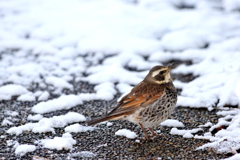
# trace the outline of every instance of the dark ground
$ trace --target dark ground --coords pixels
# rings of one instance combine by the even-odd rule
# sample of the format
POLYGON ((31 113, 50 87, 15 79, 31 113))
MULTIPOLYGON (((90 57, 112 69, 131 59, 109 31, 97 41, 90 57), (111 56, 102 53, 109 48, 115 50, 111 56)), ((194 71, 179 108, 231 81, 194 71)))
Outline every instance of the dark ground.
MULTIPOLYGON (((182 138, 182 136, 169 134, 171 128, 159 126, 157 130, 161 130, 161 133, 165 136, 160 136, 154 139, 155 140, 144 141, 142 131, 138 126, 126 121, 115 121, 112 126, 108 127, 104 124, 98 125, 98 129, 92 131, 77 133, 72 133, 73 139, 77 140, 77 143, 72 150, 63 150, 59 151, 46 149, 39 146, 36 151, 28 153, 21 157, 15 155, 13 146, 7 146, 7 140, 12 140, 17 141, 21 144, 33 144, 36 140, 48 138, 52 138, 56 136, 61 136, 64 132, 64 128, 55 128, 56 134, 50 133, 38 134, 31 132, 25 132, 19 135, 9 135, 5 131, 13 126, 1 126, 0 131, 1 138, 0 139, 0 159, 14 160, 15 159, 33 159, 33 157, 43 160, 44 158, 61 160, 64 159, 175 159, 220 159, 228 157, 230 155, 218 154, 211 150, 206 151, 198 150, 194 150, 198 147, 208 142, 207 140, 203 140, 190 138, 182 138), (134 139, 128 139, 124 137, 115 136, 116 131, 125 128, 130 129, 139 135, 140 142, 138 142, 134 139), (96 155, 85 155, 85 157, 78 153, 82 151, 91 151, 96 155)), ((176 119, 184 123, 184 129, 192 129, 209 121, 216 124, 219 117, 215 114, 216 110, 210 112, 205 109, 195 109, 178 107, 170 118, 172 119, 176 119)), ((118 94, 112 101, 92 101, 86 102, 82 105, 79 105, 69 110, 63 110, 49 113, 42 115, 45 117, 50 117, 65 114, 71 111, 80 113, 88 117, 93 117, 101 115, 113 108, 119 96, 118 94)), ((15 111, 19 113, 17 116, 11 117, 15 127, 30 122, 25 119, 31 112, 31 107, 37 103, 19 102, 13 97, 13 100, 0 102, 0 122, 2 122, 5 117, 9 117, 7 110, 15 111)), ((74 84, 75 88, 74 94, 85 92, 93 92, 93 86, 85 82, 71 82, 74 84)), ((186 82, 190 81, 195 78, 191 75, 173 75, 174 78, 186 82)), ((197 133, 198 135, 206 132, 208 128, 197 133)), ((51 95, 51 99, 56 97, 59 95, 51 95)), ((37 90, 36 86, 33 86, 32 90, 37 90)), ((66 90, 65 93, 69 94, 70 92, 66 90)))

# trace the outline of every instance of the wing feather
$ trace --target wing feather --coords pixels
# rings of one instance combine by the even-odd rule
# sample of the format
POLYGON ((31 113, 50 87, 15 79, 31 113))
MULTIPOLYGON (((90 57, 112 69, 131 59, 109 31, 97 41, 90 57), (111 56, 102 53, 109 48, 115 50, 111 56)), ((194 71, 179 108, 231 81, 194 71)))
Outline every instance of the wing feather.
POLYGON ((158 88, 155 83, 153 87, 153 85, 145 82, 141 82, 141 83, 133 88, 130 93, 123 97, 119 102, 116 108, 106 115, 109 116, 115 116, 124 114, 127 115, 132 113, 138 109, 139 107, 143 107, 147 105, 152 103, 163 95, 164 91, 164 86, 163 88, 160 84, 158 88))

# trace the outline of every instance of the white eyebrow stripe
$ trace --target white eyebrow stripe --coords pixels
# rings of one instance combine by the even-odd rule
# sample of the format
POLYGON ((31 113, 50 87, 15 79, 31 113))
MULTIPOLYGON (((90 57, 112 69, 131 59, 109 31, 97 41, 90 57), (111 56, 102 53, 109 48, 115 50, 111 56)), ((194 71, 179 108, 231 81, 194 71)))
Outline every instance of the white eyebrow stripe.
POLYGON ((159 70, 157 70, 152 73, 152 77, 154 77, 159 74, 159 70))
POLYGON ((154 77, 159 74, 160 71, 165 71, 167 69, 160 69, 152 72, 152 77, 154 77))

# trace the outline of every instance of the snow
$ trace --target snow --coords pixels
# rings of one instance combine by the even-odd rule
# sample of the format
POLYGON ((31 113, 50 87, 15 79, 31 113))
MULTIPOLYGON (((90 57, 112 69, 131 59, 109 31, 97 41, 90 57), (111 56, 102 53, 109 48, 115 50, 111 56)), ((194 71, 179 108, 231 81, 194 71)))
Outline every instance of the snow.
POLYGON ((60 150, 64 150, 62 149, 68 150, 72 148, 75 143, 76 145, 76 140, 73 139, 71 134, 70 133, 66 133, 61 136, 63 137, 55 137, 52 139, 45 139, 40 141, 40 142, 43 146, 44 148, 55 149, 60 150))
MULTIPOLYGON (((194 138, 206 138, 212 141, 202 148, 213 147, 220 152, 232 152, 221 145, 224 138, 232 145, 239 130, 238 123, 239 110, 230 111, 223 107, 239 105, 240 101, 239 87, 240 81, 239 73, 240 69, 240 46, 240 31, 239 14, 240 4, 239 0, 207 1, 188 0, 184 1, 166 0, 161 1, 153 0, 140 0, 135 4, 120 0, 84 1, 74 0, 70 2, 62 0, 43 0, 38 2, 23 0, 1 1, 0 34, 0 50, 1 54, 0 73, 0 100, 10 100, 16 96, 17 100, 25 102, 37 102, 30 110, 36 114, 41 114, 70 109, 86 101, 99 100, 112 100, 118 92, 124 95, 130 91, 132 87, 141 81, 151 67, 170 61, 178 60, 194 62, 188 65, 182 64, 171 71, 175 74, 191 74, 197 78, 189 82, 174 80, 175 87, 182 90, 178 98, 177 106, 197 108, 207 108, 210 112, 216 104, 218 109, 223 109, 218 114, 226 118, 220 118, 217 124, 207 123, 198 127, 210 127, 209 132, 224 124, 227 128, 220 131, 214 137, 208 133, 202 136, 194 135, 194 138), (93 93, 79 92, 71 82, 85 81, 95 85, 93 93), (192 6, 192 9, 178 9, 183 5, 192 6), (32 90, 34 84, 38 84, 38 91, 32 90), (66 94, 65 90, 71 90, 73 94, 66 94)), ((44 118, 40 115, 28 116, 28 121, 38 121, 34 123, 27 123, 21 126, 15 126, 5 132, 15 134, 20 134, 24 131, 45 132, 54 132, 54 127, 65 127, 69 124, 85 120, 85 116, 73 115, 71 120, 66 120, 64 116, 59 119, 52 117, 44 118), (58 122, 62 125, 57 125, 52 122, 58 122)), ((175 134, 179 134, 187 138, 191 138, 196 130, 179 130, 174 128, 170 131, 175 134)), ((175 127, 185 127, 181 122, 167 121, 165 125, 175 127)), ((69 129, 79 131, 77 125, 69 129)), ((4 125, 8 123, 9 119, 5 119, 4 125)))
MULTIPOLYGON (((125 83, 136 84, 142 80, 142 78, 136 77, 137 72, 130 72, 123 68, 122 69, 122 64, 119 63, 123 63, 122 59, 123 60, 125 61, 130 59, 128 58, 131 58, 126 55, 130 55, 129 54, 128 52, 127 54, 121 57, 116 57, 116 59, 112 60, 109 62, 107 62, 111 64, 107 64, 103 66, 95 66, 88 68, 87 72, 92 74, 87 77, 83 79, 90 82, 90 83, 97 84, 107 82, 113 82, 111 83, 118 82, 125 83), (108 75, 110 76, 105 76, 108 75), (124 57, 126 56, 128 57, 124 57), (123 75, 125 76, 122 76, 123 75), (130 77, 132 78, 129 78, 130 77)), ((104 60, 107 61, 107 60, 108 59, 104 60)))
POLYGON ((240 154, 236 154, 231 157, 229 158, 224 159, 227 160, 239 160, 240 158, 240 154))
POLYGON ((174 127, 184 127, 184 124, 181 122, 177 120, 172 119, 168 119, 164 121, 159 124, 163 126, 174 127))
POLYGON ((140 143, 140 140, 138 139, 135 140, 136 143, 140 143))
POLYGON ((41 114, 31 115, 32 114, 28 115, 27 120, 37 121, 42 119, 43 117, 41 114))
POLYGON ((186 133, 182 136, 185 138, 193 138, 194 136, 189 132, 186 133))
POLYGON ((239 82, 235 90, 235 93, 238 98, 238 107, 240 110, 240 82, 239 82))
POLYGON ((15 96, 23 94, 28 93, 28 90, 24 87, 21 85, 13 84, 9 84, 7 85, 1 86, 0 89, 0 100, 10 100, 12 96, 15 96))
POLYGON ((63 95, 58 98, 44 102, 41 102, 33 106, 32 110, 33 112, 41 114, 50 112, 58 110, 66 109, 70 109, 70 108, 79 104, 82 104, 82 98, 81 100, 80 96, 74 95, 63 95))
POLYGON ((38 101, 44 101, 48 100, 49 96, 50 96, 49 92, 46 91, 44 92, 38 97, 38 101))
POLYGON ((20 145, 19 144, 17 141, 11 140, 7 140, 7 146, 13 146, 13 148, 15 148, 20 145))
POLYGON ((109 100, 113 99, 115 94, 117 93, 115 89, 114 88, 114 84, 109 82, 105 82, 107 83, 103 83, 99 85, 96 85, 94 89, 95 91, 96 89, 97 94, 96 96, 104 100, 109 100))
POLYGON ((111 122, 107 122, 106 125, 107 126, 109 127, 113 125, 113 123, 111 122))
POLYGON ((65 109, 66 110, 71 108, 75 106, 83 103, 83 101, 87 101, 99 99, 97 95, 93 93, 82 93, 78 95, 63 95, 58 98, 39 103, 34 106, 33 106, 32 110, 34 113, 38 113, 40 114, 52 112, 57 110, 61 110, 65 109))
POLYGON ((19 113, 15 111, 7 111, 7 115, 14 116, 12 117, 19 115, 19 113))
POLYGON ((47 84, 52 85, 57 88, 64 89, 62 88, 66 88, 72 90, 73 88, 73 86, 65 80, 61 78, 52 76, 48 77, 47 77, 45 81, 46 81, 47 84))
MULTIPOLYGON (((122 93, 126 93, 131 86, 141 81, 146 72, 137 72, 126 70, 125 65, 140 70, 148 70, 153 66, 169 60, 191 60, 195 64, 188 66, 182 65, 172 71, 176 73, 199 75, 196 79, 188 83, 178 86, 183 90, 177 106, 204 107, 210 108, 220 99, 218 107, 222 107, 226 104, 235 105, 239 102, 233 90, 239 78, 237 73, 239 66, 237 59, 239 58, 239 38, 240 32, 237 14, 231 11, 239 6, 239 1, 233 0, 219 2, 229 13, 223 12, 215 9, 212 2, 193 2, 189 3, 199 9, 193 10, 177 10, 175 6, 181 6, 183 2, 169 1, 158 2, 141 0, 138 5, 133 5, 117 0, 111 1, 107 0, 86 2, 76 0, 70 4, 65 1, 55 3, 46 1, 39 2, 37 9, 33 8, 37 5, 32 2, 28 2, 26 7, 24 0, 17 3, 20 7, 19 13, 13 16, 10 11, 14 10, 14 1, 3 3, 4 17, 0 21, 7 26, 1 28, 1 50, 12 48, 20 49, 11 55, 3 55, 1 61, 1 84, 9 82, 26 87, 30 86, 34 81, 44 88, 46 84, 53 86, 54 93, 61 95, 63 89, 73 90, 73 86, 69 82, 73 80, 72 73, 80 79, 96 84, 96 95, 92 95, 93 99, 111 100, 116 93, 115 84, 117 82, 117 89, 122 93), (88 73, 88 77, 82 77, 84 72, 88 73), (4 6, 8 8, 10 12, 4 11, 4 6), (66 10, 66 6, 72 8, 71 11, 66 10), (85 58, 78 56, 90 54, 85 58), (13 61, 14 57, 18 57, 18 61, 13 61), (95 65, 87 67, 89 62, 95 65), (142 56, 149 56, 149 61, 142 56), (87 15, 88 18, 77 15, 87 15), (44 14, 40 9, 45 9, 44 14), (56 16, 61 17, 61 22, 56 16), (26 34, 29 38, 25 38, 26 34)), ((20 96, 18 100, 30 101, 35 99, 33 97, 20 96)), ((12 95, 4 92, 0 97, 5 100, 10 99, 12 95)), ((38 101, 45 101, 49 99, 46 92, 38 101)), ((49 112, 57 109, 53 106, 49 111, 43 113, 49 112)), ((20 95, 25 93, 17 93, 20 95)))
POLYGON ((21 95, 16 99, 19 101, 36 101, 35 95, 34 97, 32 94, 23 94, 21 95))
POLYGON ((72 132, 76 133, 81 132, 92 131, 96 128, 89 126, 83 126, 79 124, 75 124, 65 127, 65 132, 72 132))
POLYGON ((197 138, 210 140, 210 142, 199 147, 198 148, 198 149, 202 149, 213 148, 218 152, 223 153, 229 153, 227 152, 233 153, 231 152, 240 148, 240 140, 239 136, 240 132, 240 128, 239 124, 240 120, 240 113, 239 109, 233 109, 235 110, 224 111, 220 111, 216 114, 221 115, 225 116, 221 118, 220 118, 217 124, 213 125, 209 130, 209 132, 205 133, 203 136, 199 135, 195 135, 196 137, 197 138), (212 135, 211 132, 212 131, 216 128, 223 127, 221 126, 226 126, 226 129, 222 129, 218 131, 215 135, 212 135))
POLYGON ((198 133, 196 132, 203 130, 201 128, 197 128, 189 130, 180 130, 176 128, 172 128, 170 132, 170 134, 175 135, 182 135, 183 137, 190 138, 192 137, 192 134, 190 133, 198 133))
POLYGON ((116 133, 115 131, 115 135, 124 136, 130 139, 135 139, 137 136, 138 135, 134 132, 127 129, 122 129, 118 130, 116 133))
POLYGON ((32 152, 36 150, 36 146, 35 145, 21 144, 23 145, 19 145, 15 150, 15 154, 22 156, 29 152, 32 152))
POLYGON ((96 154, 90 151, 80 151, 82 152, 77 152, 72 154, 71 153, 72 157, 78 157, 89 158, 97 156, 96 155, 96 154))
POLYGON ((5 120, 4 118, 1 124, 3 126, 9 125, 13 125, 13 122, 9 121, 6 117, 5 120))
POLYGON ((207 124, 200 125, 197 127, 211 127, 213 124, 210 122, 205 123, 207 124))
POLYGON ((130 92, 132 88, 128 83, 120 83, 116 85, 116 87, 120 93, 122 93, 124 95, 130 92))
POLYGON ((223 0, 223 6, 226 11, 230 11, 239 10, 240 8, 240 2, 237 0, 223 0))
POLYGON ((201 48, 205 46, 207 43, 207 39, 206 41, 207 36, 205 34, 207 33, 202 33, 201 31, 197 32, 194 30, 184 29, 186 30, 179 30, 171 32, 163 36, 161 41, 163 49, 170 51, 181 51, 187 49, 197 48, 201 48))
MULTIPOLYGON (((50 118, 41 118, 41 116, 40 117, 41 119, 38 122, 34 123, 27 123, 23 125, 17 127, 13 127, 7 130, 7 133, 19 135, 20 134, 24 131, 31 131, 35 133, 41 133, 50 132, 54 132, 54 128, 57 128, 64 127, 69 124, 71 123, 78 122, 86 121, 86 118, 81 114, 73 112, 68 112, 67 114, 58 116, 54 116, 50 118)), ((34 119, 37 117, 32 118, 30 115, 30 120, 34 119)))

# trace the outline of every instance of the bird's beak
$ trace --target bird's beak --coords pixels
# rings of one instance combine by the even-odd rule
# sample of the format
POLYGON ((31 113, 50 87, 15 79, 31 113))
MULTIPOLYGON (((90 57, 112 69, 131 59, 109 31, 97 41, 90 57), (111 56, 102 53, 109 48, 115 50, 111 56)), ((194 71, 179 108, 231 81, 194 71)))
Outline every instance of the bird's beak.
POLYGON ((172 63, 167 66, 169 69, 170 70, 174 67, 175 63, 174 61, 173 63, 172 63))

